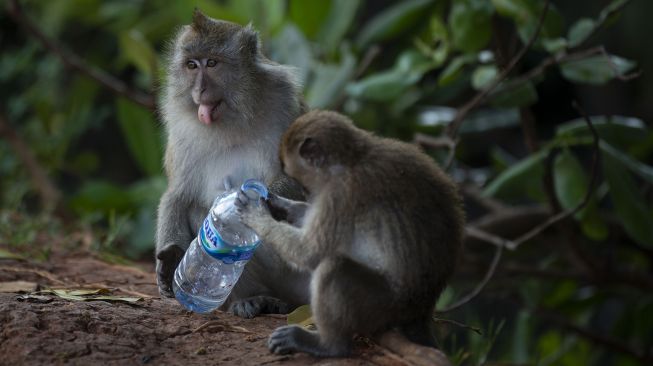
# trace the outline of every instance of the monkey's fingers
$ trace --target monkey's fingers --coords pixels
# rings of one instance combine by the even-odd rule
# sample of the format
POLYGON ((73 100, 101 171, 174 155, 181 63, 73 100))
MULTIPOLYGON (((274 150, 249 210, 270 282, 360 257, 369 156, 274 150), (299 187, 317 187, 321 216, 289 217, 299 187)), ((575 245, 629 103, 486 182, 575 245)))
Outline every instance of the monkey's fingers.
POLYGON ((228 191, 232 189, 233 185, 231 181, 231 177, 229 176, 223 178, 223 184, 225 191, 228 191))
POLYGON ((241 190, 238 190, 236 200, 234 201, 234 205, 238 208, 244 208, 248 205, 250 200, 246 194, 241 190))
POLYGON ((296 339, 300 338, 299 335, 305 331, 300 328, 291 324, 290 326, 283 326, 275 329, 268 339, 268 347, 271 352, 277 354, 288 354, 297 350, 297 343, 296 339))
POLYGON ((170 245, 157 253, 156 274, 157 272, 157 282, 160 294, 165 297, 174 297, 174 294, 172 290, 172 282, 176 268, 184 254, 184 251, 176 245, 170 245))

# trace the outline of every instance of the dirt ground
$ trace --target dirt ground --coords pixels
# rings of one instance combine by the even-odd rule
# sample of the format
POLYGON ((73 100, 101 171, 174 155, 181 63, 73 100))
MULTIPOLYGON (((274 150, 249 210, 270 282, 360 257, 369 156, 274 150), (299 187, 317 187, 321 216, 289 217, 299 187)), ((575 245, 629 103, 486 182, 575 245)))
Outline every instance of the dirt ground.
POLYGON ((367 341, 359 341, 353 357, 344 359, 317 359, 304 354, 282 356, 271 354, 266 347, 267 338, 273 329, 286 323, 285 316, 269 315, 246 320, 218 311, 206 316, 185 311, 174 299, 159 299, 153 269, 108 264, 87 253, 61 254, 53 253, 46 263, 27 260, 0 259, 0 325, 0 365, 145 365, 275 365, 390 365, 415 364, 401 355, 367 341), (139 297, 143 299, 133 303, 113 301, 74 301, 62 298, 51 293, 29 296, 17 290, 32 287, 39 289, 56 288, 109 289, 112 296, 139 297))

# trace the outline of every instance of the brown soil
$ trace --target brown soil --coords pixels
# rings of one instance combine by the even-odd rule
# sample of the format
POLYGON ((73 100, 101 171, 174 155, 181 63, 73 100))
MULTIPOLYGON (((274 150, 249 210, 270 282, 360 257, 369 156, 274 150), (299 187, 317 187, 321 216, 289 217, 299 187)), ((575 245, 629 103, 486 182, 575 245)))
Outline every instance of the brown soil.
POLYGON ((346 359, 316 359, 304 354, 283 356, 271 354, 266 347, 267 338, 273 329, 286 323, 285 316, 263 316, 248 320, 218 311, 206 316, 185 311, 174 299, 159 299, 152 268, 139 268, 108 264, 89 254, 55 254, 45 263, 0 259, 0 285, 4 285, 6 292, 8 282, 25 281, 41 288, 109 288, 112 295, 139 297, 144 299, 133 304, 109 301, 70 301, 48 293, 38 298, 28 298, 16 292, 0 293, 0 365, 143 365, 263 365, 268 364, 301 365, 313 364, 324 365, 382 365, 411 364, 409 360, 371 342, 359 341, 354 356, 346 359))

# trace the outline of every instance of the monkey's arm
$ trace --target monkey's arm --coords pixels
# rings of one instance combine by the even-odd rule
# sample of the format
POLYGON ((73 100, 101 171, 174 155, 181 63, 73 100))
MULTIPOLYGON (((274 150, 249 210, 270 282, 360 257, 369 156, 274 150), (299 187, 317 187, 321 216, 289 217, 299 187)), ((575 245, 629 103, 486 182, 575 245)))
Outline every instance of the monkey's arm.
POLYGON ((156 265, 157 281, 161 295, 169 297, 173 297, 174 295, 171 288, 174 272, 186 249, 193 238, 186 216, 188 208, 171 189, 164 193, 161 199, 158 211, 156 243, 156 265))
POLYGON ((312 270, 318 265, 321 258, 319 253, 308 250, 306 245, 304 245, 305 240, 302 228, 295 227, 284 222, 276 221, 264 205, 257 205, 247 204, 243 202, 237 201, 242 222, 253 229, 263 240, 266 244, 273 245, 285 260, 296 265, 301 268, 312 270))

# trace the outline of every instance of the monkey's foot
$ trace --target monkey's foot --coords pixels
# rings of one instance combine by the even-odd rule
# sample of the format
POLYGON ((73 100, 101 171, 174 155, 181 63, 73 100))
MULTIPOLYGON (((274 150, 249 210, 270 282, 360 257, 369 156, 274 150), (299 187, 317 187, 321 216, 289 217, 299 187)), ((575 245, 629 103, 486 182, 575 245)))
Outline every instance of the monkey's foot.
POLYGON ((276 298, 267 296, 255 296, 247 298, 236 300, 232 303, 230 305, 228 310, 234 314, 243 318, 252 318, 260 314, 286 314, 290 312, 291 308, 288 304, 276 298))
POLYGON ((334 344, 326 345, 321 345, 319 334, 314 331, 309 331, 295 325, 290 325, 277 328, 270 336, 268 342, 268 347, 271 352, 278 354, 286 354, 296 352, 304 352, 317 357, 333 357, 344 356, 349 353, 349 344, 348 340, 340 340, 334 344))

